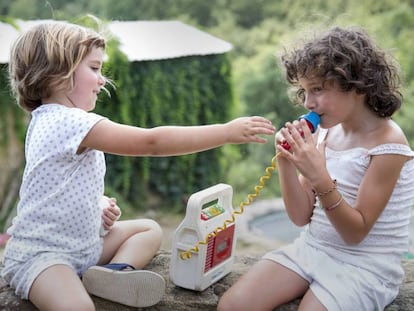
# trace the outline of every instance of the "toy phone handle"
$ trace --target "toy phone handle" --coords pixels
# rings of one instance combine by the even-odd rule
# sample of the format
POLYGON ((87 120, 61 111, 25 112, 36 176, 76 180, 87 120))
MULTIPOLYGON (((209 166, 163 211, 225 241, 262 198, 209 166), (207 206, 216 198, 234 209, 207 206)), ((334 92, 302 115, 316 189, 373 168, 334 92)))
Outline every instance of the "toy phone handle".
POLYGON ((232 186, 222 183, 216 185, 198 192, 192 195, 189 199, 187 203, 187 209, 186 218, 192 222, 190 223, 201 223, 203 222, 200 217, 200 213, 203 206, 208 203, 215 200, 219 200, 220 204, 228 213, 232 214, 232 197, 233 191, 232 186))
MULTIPOLYGON (((303 115, 298 118, 299 120, 304 119, 305 119, 309 128, 312 134, 313 133, 314 133, 320 123, 320 118, 318 114, 312 111, 311 111, 306 114, 303 115)), ((281 144, 282 147, 287 150, 290 150, 291 146, 285 141, 284 140, 281 144)))

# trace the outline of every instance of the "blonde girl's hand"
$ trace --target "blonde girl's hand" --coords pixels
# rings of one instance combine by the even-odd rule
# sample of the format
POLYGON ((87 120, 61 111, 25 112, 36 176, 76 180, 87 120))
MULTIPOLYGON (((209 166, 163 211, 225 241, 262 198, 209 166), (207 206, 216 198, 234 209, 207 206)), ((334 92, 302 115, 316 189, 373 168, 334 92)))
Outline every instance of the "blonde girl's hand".
POLYGON ((253 116, 251 117, 243 117, 237 118, 227 123, 226 124, 227 139, 229 143, 237 144, 250 143, 265 143, 268 141, 264 138, 257 135, 274 135, 275 131, 275 128, 269 120, 265 118, 258 116, 253 116))
POLYGON ((112 228, 116 221, 120 218, 121 214, 121 209, 117 206, 115 198, 109 198, 105 196, 102 199, 102 221, 101 236, 102 236, 106 235, 111 228, 112 228))

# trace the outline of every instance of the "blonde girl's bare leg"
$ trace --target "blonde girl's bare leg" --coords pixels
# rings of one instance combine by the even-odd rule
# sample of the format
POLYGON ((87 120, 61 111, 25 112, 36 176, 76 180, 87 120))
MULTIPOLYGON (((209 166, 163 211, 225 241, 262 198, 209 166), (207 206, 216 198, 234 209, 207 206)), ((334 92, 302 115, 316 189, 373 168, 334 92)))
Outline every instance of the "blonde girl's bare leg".
POLYGON ((99 262, 99 264, 105 264, 110 262, 117 263, 127 263, 138 269, 145 267, 152 259, 159 249, 162 241, 162 229, 155 221, 148 219, 139 219, 133 220, 118 221, 104 238, 104 243, 103 252, 99 262))
POLYGON ((46 311, 50 310, 71 311, 95 311, 94 303, 85 289, 79 277, 73 269, 65 265, 54 265, 41 272, 32 285, 29 294, 29 299, 39 310, 46 311))
POLYGON ((303 295, 309 287, 309 283, 293 271, 275 262, 268 260, 262 260, 258 262, 229 289, 221 298, 218 305, 218 311, 231 311, 236 310, 241 311, 245 310, 266 311, 272 310, 276 307, 303 295))
POLYGON ((165 292, 165 281, 162 276, 154 272, 146 270, 142 270, 152 259, 159 249, 162 239, 162 231, 159 225, 154 221, 147 219, 118 221, 104 238, 103 252, 98 264, 103 266, 94 266, 89 268, 83 275, 83 284, 89 293, 99 297, 130 306, 137 307, 146 307, 151 306, 159 302, 162 298, 165 292), (107 266, 108 262, 112 265, 107 266))

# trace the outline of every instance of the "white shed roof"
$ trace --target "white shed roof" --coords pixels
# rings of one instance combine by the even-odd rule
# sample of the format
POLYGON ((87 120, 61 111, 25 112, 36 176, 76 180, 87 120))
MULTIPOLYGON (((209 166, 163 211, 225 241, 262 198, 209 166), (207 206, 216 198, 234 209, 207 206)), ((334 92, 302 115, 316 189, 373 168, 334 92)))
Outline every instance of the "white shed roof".
POLYGON ((233 48, 231 44, 207 33, 185 24, 179 21, 134 21, 126 22, 114 21, 109 24, 109 30, 119 38, 121 45, 121 49, 128 57, 130 61, 155 60, 188 56, 199 55, 221 54, 227 52, 233 48))
MULTIPOLYGON (((126 55, 130 61, 136 61, 157 60, 189 56, 200 55, 222 54, 232 50, 232 45, 227 42, 179 21, 114 21, 109 23, 108 28, 120 40, 120 48, 126 55)), ((0 63, 8 63, 10 47, 20 32, 10 25, 0 22, 0 63)), ((16 21, 21 31, 22 31, 37 23, 44 22, 48 20, 37 20, 35 21, 16 21)))
POLYGON ((10 49, 13 43, 17 38, 20 32, 25 30, 29 28, 38 23, 43 22, 50 21, 52 20, 37 20, 29 21, 15 20, 18 30, 11 25, 6 23, 0 22, 0 63, 8 63, 9 57, 10 49))
POLYGON ((8 63, 10 49, 12 44, 16 39, 19 33, 14 27, 9 24, 3 23, 0 22, 0 63, 8 63))

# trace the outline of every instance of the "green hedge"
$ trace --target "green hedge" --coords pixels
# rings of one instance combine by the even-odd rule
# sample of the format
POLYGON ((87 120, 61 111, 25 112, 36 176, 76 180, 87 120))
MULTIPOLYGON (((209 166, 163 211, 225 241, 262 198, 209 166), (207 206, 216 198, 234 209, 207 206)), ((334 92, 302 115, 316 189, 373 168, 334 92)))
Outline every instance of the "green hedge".
POLYGON ((18 187, 21 177, 22 167, 19 169, 20 158, 20 154, 17 158, 13 158, 13 163, 10 162, 12 156, 18 156, 8 150, 11 144, 15 148, 19 148, 19 143, 23 149, 25 131, 26 133, 27 114, 15 103, 15 99, 11 96, 8 79, 7 64, 0 64, 0 164, 1 183, 0 194, 0 232, 4 232, 7 221, 12 213, 16 203, 18 195, 18 187), (18 142, 15 141, 17 138, 18 142))
MULTIPOLYGON (((130 62, 115 48, 111 45, 108 49, 109 59, 105 65, 105 74, 114 81, 117 89, 110 89, 111 97, 104 95, 97 104, 96 112, 102 114, 115 121, 148 128, 164 125, 194 125, 227 122, 232 114, 234 106, 231 77, 231 65, 226 55, 194 56, 156 61, 130 62)), ((109 190, 121 195, 134 206, 145 207, 151 196, 155 195, 173 207, 183 206, 180 202, 188 195, 222 180, 226 165, 222 148, 216 149, 195 154, 175 157, 123 157, 107 155, 107 174, 106 184, 109 190)))
MULTIPOLYGON (((118 42, 113 40, 108 43, 107 53, 109 58, 104 65, 104 74, 114 82, 115 89, 108 85, 111 96, 103 94, 98 101, 95 112, 103 115, 114 121, 148 128, 163 125, 195 125, 227 122, 233 114, 234 105, 231 76, 231 64, 226 54, 187 57, 155 61, 131 62, 118 50, 118 42)), ((174 157, 123 157, 106 155, 107 162, 106 189, 108 193, 121 196, 124 202, 138 208, 146 208, 154 196, 171 207, 185 208, 181 201, 192 193, 222 181, 231 159, 223 154, 224 148, 218 148, 196 154, 174 157)), ((0 144, 7 148, 8 130, 12 121, 12 128, 17 131, 19 139, 23 142, 26 130, 28 114, 15 105, 8 86, 7 65, 0 65, 0 144)), ((73 22, 94 26, 89 19, 77 19, 73 22)), ((233 146, 233 150, 239 150, 237 146, 233 146)))
POLYGON ((26 118, 27 114, 15 103, 16 101, 11 95, 8 77, 8 64, 0 64, 0 148, 6 148, 10 135, 9 131, 13 129, 22 143, 24 140, 26 129, 26 118))

